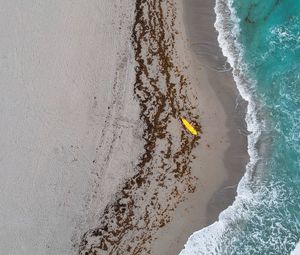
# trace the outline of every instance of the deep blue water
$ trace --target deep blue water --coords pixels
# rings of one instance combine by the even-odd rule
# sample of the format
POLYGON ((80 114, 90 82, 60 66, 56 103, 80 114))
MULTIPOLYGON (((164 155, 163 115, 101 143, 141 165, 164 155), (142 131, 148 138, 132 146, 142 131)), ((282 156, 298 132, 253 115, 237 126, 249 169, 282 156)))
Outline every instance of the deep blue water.
POLYGON ((191 237, 183 254, 201 254, 280 255, 291 254, 300 238, 300 1, 296 0, 217 0, 216 12, 217 16, 216 27, 219 33, 219 41, 224 53, 233 68, 236 83, 242 95, 249 103, 247 118, 248 129, 251 133, 248 138, 248 147, 251 160, 247 167, 246 172, 238 187, 238 195, 233 205, 221 214, 218 222, 196 233, 191 237))

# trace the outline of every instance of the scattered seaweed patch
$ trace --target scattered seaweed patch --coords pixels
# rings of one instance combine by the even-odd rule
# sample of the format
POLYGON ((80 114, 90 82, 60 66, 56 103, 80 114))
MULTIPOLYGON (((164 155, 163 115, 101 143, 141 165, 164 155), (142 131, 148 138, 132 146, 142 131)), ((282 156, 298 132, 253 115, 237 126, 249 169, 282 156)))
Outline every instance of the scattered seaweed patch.
POLYGON ((201 133, 201 127, 198 123, 199 117, 195 108, 189 100, 188 93, 190 88, 188 79, 183 73, 178 63, 178 57, 175 47, 175 40, 178 33, 175 28, 176 9, 173 1, 145 0, 136 0, 136 18, 133 30, 132 41, 135 52, 136 68, 136 79, 134 89, 134 93, 141 107, 140 118, 145 124, 143 137, 145 141, 144 152, 136 168, 136 174, 125 182, 113 199, 106 207, 102 214, 97 227, 88 231, 83 235, 79 253, 83 255, 108 254, 150 254, 150 248, 156 231, 170 222, 176 206, 185 199, 185 195, 196 190, 197 178, 192 175, 190 164, 193 157, 192 151, 198 143, 199 136, 191 136, 183 129, 179 120, 181 116, 189 116, 196 130, 201 133))

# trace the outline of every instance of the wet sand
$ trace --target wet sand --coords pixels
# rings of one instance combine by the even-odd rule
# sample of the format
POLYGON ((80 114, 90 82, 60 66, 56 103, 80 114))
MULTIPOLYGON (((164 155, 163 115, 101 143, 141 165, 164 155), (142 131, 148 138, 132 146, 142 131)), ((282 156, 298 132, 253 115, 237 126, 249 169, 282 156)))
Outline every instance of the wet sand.
POLYGON ((183 48, 182 52, 190 62, 187 72, 194 90, 197 92, 197 101, 203 133, 200 145, 195 152, 196 158, 193 162, 192 172, 199 180, 195 193, 188 195, 186 200, 177 207, 171 223, 155 235, 157 239, 153 244, 153 250, 151 254, 178 254, 183 248, 189 236, 194 232, 216 221, 220 212, 226 208, 233 202, 236 192, 237 185, 245 170, 245 166, 248 161, 246 124, 244 118, 246 105, 238 93, 231 71, 222 53, 217 41, 217 33, 213 25, 215 21, 214 1, 206 0, 185 0, 182 5, 177 0, 178 12, 178 19, 184 21, 181 25, 183 48))
MULTIPOLYGON (((229 141, 229 146, 226 151, 224 157, 224 163, 226 171, 228 175, 227 181, 222 185, 221 192, 217 192, 214 197, 215 203, 221 206, 215 210, 211 208, 208 214, 212 217, 207 221, 210 223, 216 219, 216 214, 218 215, 220 210, 227 207, 232 202, 237 184, 244 173, 246 165, 249 159, 247 151, 247 131, 245 119, 246 103, 241 97, 237 89, 233 79, 230 67, 223 55, 216 39, 217 33, 212 25, 215 21, 215 14, 213 10, 214 6, 214 1, 204 0, 185 0, 185 19, 187 30, 187 34, 193 56, 196 60, 196 65, 202 66, 208 77, 209 86, 213 89, 223 107, 225 114, 225 126, 227 130, 227 134, 229 141)), ((210 205, 213 204, 211 200, 210 205)))

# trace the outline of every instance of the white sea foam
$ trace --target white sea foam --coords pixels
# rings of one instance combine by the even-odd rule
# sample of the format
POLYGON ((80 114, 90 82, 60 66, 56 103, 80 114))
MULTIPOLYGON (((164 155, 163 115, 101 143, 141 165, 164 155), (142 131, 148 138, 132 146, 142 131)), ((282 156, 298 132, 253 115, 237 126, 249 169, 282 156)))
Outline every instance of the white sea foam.
POLYGON ((250 81, 247 72, 247 67, 243 59, 244 52, 242 47, 236 39, 240 32, 239 21, 233 6, 233 0, 217 0, 215 8, 216 16, 215 28, 218 32, 218 41, 224 55, 233 69, 233 75, 239 91, 244 100, 248 102, 246 118, 247 128, 250 133, 248 136, 248 151, 250 160, 246 167, 246 172, 239 184, 237 190, 237 195, 234 203, 220 214, 218 221, 207 227, 193 234, 188 240, 185 246, 185 249, 181 251, 180 255, 216 254, 226 254, 226 250, 229 249, 228 245, 232 240, 225 240, 225 234, 234 230, 233 228, 238 229, 238 224, 245 218, 249 212, 246 208, 257 203, 259 194, 253 192, 250 185, 253 171, 259 159, 259 157, 256 145, 264 125, 263 121, 258 118, 255 100, 255 81, 250 81))
POLYGON ((295 248, 291 253, 291 255, 300 255, 300 241, 299 241, 295 248))

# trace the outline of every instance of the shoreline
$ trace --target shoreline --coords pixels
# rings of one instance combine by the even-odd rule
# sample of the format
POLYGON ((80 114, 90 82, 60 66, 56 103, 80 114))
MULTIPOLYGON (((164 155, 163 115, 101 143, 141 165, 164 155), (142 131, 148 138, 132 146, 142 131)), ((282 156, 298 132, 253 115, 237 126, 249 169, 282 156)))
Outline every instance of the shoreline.
POLYGON ((189 0, 180 4, 178 0, 179 9, 178 19, 182 16, 183 24, 181 28, 182 34, 182 40, 185 44, 182 58, 187 58, 190 63, 188 76, 192 81, 193 89, 198 91, 197 96, 199 101, 205 101, 199 103, 200 119, 203 130, 204 142, 210 145, 210 150, 215 150, 210 154, 204 144, 198 148, 196 154, 197 158, 193 161, 193 172, 196 176, 204 181, 198 185, 196 192, 188 195, 187 200, 181 203, 176 210, 173 221, 157 235, 157 240, 153 247, 153 254, 178 254, 183 248, 189 237, 195 232, 215 222, 222 211, 232 204, 235 198, 237 185, 244 174, 246 165, 249 159, 247 148, 247 131, 245 117, 247 104, 241 97, 234 82, 231 70, 223 71, 228 67, 217 40, 217 32, 214 27, 215 18, 214 3, 208 0, 202 1, 189 0), (221 158, 221 162, 217 161, 221 158))
POLYGON ((213 223, 217 218, 220 212, 229 206, 234 200, 236 193, 236 189, 238 184, 245 172, 246 166, 249 161, 249 157, 247 147, 247 138, 248 132, 245 118, 246 114, 247 102, 241 96, 234 81, 232 71, 224 56, 217 40, 217 32, 214 26, 216 15, 214 11, 215 3, 208 0, 199 1, 195 0, 186 1, 184 13, 185 15, 184 19, 187 29, 187 38, 191 42, 190 47, 195 59, 195 65, 202 66, 208 76, 208 82, 216 94, 223 107, 226 116, 225 125, 229 141, 229 145, 224 154, 224 164, 227 174, 227 178, 209 203, 212 208, 208 208, 207 215, 211 215, 207 225, 213 223), (218 204, 218 208, 214 208, 214 204, 218 204), (200 23, 206 24, 199 28, 200 23), (201 36, 205 34, 205 39, 201 36))

